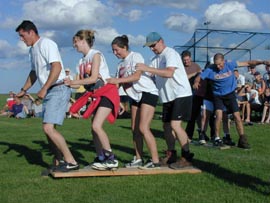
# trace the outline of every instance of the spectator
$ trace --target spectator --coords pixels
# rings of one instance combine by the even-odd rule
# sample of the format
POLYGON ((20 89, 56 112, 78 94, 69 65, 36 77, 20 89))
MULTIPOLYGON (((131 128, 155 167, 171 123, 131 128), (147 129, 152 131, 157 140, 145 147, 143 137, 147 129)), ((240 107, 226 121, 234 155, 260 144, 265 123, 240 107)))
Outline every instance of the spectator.
POLYGON ((263 75, 263 80, 266 81, 270 79, 269 75, 270 69, 270 64, 266 64, 265 67, 265 71, 263 75))
POLYGON ((21 102, 25 107, 26 105, 26 107, 28 111, 29 112, 27 116, 31 117, 32 115, 33 117, 32 106, 34 99, 32 101, 31 96, 32 95, 26 94, 22 97, 21 102))
POLYGON ((14 92, 10 91, 9 93, 9 97, 7 98, 6 103, 2 109, 0 113, 1 116, 8 116, 10 111, 12 110, 13 103, 14 105, 15 103, 15 98, 16 94, 14 92))
POLYGON ((265 90, 263 102, 263 112, 261 121, 262 125, 264 123, 268 123, 269 125, 270 121, 270 88, 266 88, 265 90), (268 116, 266 120, 265 119, 268 114, 268 116))
POLYGON ((246 74, 244 74, 245 80, 245 82, 253 83, 253 82, 255 79, 254 75, 256 71, 256 66, 254 65, 250 65, 252 66, 247 66, 248 70, 246 74))
POLYGON ((65 71, 66 77, 67 77, 71 80, 73 80, 73 75, 72 77, 71 72, 69 68, 66 68, 65 71))
POLYGON ((26 118, 29 113, 28 110, 24 104, 23 105, 20 98, 16 96, 15 99, 15 104, 13 104, 12 109, 9 114, 9 117, 22 118, 26 118))
POLYGON ((32 106, 33 116, 39 118, 43 117, 42 116, 43 106, 39 98, 36 98, 34 101, 33 105, 32 106))
MULTIPOLYGON (((197 90, 193 90, 192 105, 192 111, 190 120, 187 122, 186 129, 185 129, 188 136, 190 140, 192 140, 194 132, 196 120, 198 126, 199 132, 200 134, 201 125, 200 120, 200 109, 203 103, 203 96, 204 90, 203 92, 201 88, 197 90)), ((194 81, 197 75, 201 73, 201 67, 196 63, 192 61, 191 54, 189 51, 183 51, 181 54, 182 61, 190 83, 191 87, 193 87, 194 81)))
POLYGON ((250 125, 252 124, 251 121, 251 114, 252 110, 259 111, 260 111, 261 107, 261 103, 259 99, 259 96, 258 91, 252 88, 252 84, 248 83, 245 86, 246 91, 245 95, 246 93, 247 100, 244 106, 245 108, 246 106, 246 117, 245 122, 250 125))
POLYGON ((268 76, 268 79, 265 80, 265 84, 267 84, 265 86, 267 87, 265 88, 270 88, 270 71, 267 72, 268 76))
POLYGON ((254 73, 255 79, 253 82, 252 90, 253 89, 257 90, 259 96, 259 100, 262 101, 263 99, 263 97, 265 90, 266 87, 265 82, 262 78, 260 72, 258 72, 258 71, 254 73))

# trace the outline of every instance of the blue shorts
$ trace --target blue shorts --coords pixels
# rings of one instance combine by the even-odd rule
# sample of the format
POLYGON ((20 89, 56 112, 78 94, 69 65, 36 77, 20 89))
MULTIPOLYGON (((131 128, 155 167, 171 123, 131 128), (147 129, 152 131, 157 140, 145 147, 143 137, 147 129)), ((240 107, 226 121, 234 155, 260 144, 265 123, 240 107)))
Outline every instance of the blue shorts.
POLYGON ((49 90, 48 91, 43 101, 43 123, 47 123, 51 124, 62 125, 65 117, 68 104, 70 99, 71 93, 71 89, 68 87, 64 85, 58 85, 60 86, 56 86, 49 90))

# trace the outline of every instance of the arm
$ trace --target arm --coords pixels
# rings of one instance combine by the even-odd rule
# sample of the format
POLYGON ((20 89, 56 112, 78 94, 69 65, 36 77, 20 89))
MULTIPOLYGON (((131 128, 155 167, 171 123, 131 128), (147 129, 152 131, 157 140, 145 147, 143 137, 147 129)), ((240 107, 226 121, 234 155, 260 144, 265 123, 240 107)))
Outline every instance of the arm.
POLYGON ((115 78, 111 78, 107 79, 107 82, 113 84, 129 83, 138 81, 140 78, 142 73, 141 71, 137 71, 135 72, 131 75, 127 76, 129 77, 115 78))
POLYGON ((193 89, 197 90, 198 89, 200 85, 199 84, 201 79, 200 75, 201 74, 197 75, 194 81, 193 85, 193 89))
POLYGON ((51 86, 51 85, 55 83, 55 82, 58 78, 62 69, 61 64, 60 62, 54 62, 49 65, 51 65, 51 69, 47 80, 43 87, 41 88, 37 94, 38 97, 42 99, 44 98, 47 92, 47 91, 51 86))
POLYGON ((254 60, 249 60, 251 61, 246 61, 240 62, 238 61, 236 62, 238 67, 243 67, 252 66, 256 66, 262 64, 264 64, 264 61, 254 60))
POLYGON ((152 74, 157 75, 161 77, 168 78, 172 78, 174 73, 175 69, 174 67, 167 67, 163 69, 159 69, 151 67, 148 66, 142 63, 137 63, 135 67, 136 67, 136 70, 140 70, 140 71, 152 73, 152 74))
POLYGON ((31 70, 24 85, 21 90, 17 95, 19 97, 21 97, 25 95, 28 89, 32 87, 32 85, 36 82, 37 78, 36 73, 35 71, 31 70))

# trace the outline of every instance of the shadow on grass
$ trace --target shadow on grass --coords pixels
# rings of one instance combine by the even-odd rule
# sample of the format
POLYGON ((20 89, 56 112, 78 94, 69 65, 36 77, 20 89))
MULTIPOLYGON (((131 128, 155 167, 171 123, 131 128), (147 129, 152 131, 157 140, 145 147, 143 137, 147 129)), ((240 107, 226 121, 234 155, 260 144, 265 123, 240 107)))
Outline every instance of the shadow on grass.
POLYGON ((28 147, 24 145, 16 144, 5 142, 0 142, 0 145, 6 146, 9 148, 3 152, 3 154, 7 154, 11 151, 15 151, 19 154, 16 156, 21 157, 23 157, 24 156, 26 160, 27 160, 29 164, 38 165, 42 166, 43 167, 48 167, 48 164, 43 161, 42 154, 39 150, 35 150, 28 147))
POLYGON ((270 195, 270 183, 253 176, 234 172, 218 165, 213 163, 207 162, 200 160, 194 159, 193 164, 196 167, 200 169, 205 172, 209 173, 217 177, 218 178, 230 183, 241 187, 250 189, 261 194, 266 196, 270 195))

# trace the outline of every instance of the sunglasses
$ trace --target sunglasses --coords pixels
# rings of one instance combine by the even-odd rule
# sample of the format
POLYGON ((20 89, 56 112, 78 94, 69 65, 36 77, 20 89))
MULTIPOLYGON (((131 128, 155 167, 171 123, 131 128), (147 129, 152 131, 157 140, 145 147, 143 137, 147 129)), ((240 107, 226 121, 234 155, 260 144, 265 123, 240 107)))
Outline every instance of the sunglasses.
POLYGON ((159 41, 157 41, 157 42, 149 46, 149 48, 154 48, 159 41))

